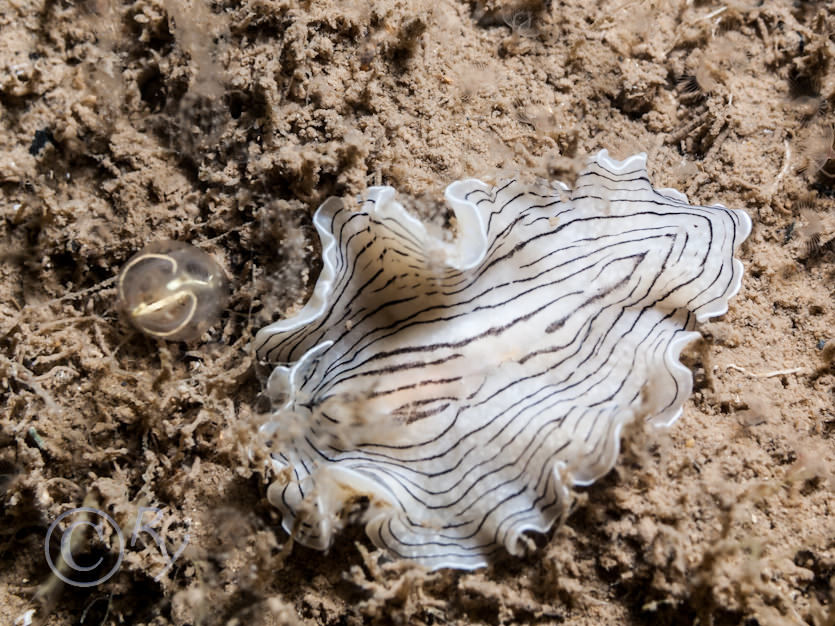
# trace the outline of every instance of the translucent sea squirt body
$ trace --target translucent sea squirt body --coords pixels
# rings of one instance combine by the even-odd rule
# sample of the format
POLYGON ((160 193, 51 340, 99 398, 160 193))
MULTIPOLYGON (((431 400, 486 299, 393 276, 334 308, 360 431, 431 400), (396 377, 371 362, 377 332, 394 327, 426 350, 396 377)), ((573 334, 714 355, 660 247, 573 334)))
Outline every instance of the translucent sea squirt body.
POLYGON ((168 340, 198 340, 217 320, 228 298, 228 280, 223 270, 213 257, 192 245, 170 239, 152 243, 130 258, 121 271, 117 282, 119 306, 132 324, 145 334, 168 340))

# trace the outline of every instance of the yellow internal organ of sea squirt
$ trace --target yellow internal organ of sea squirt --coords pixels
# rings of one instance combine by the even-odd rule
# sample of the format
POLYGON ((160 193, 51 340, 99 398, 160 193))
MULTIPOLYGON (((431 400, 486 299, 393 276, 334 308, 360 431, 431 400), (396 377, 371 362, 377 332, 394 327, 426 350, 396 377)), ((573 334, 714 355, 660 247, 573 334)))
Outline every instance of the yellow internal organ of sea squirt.
POLYGON ((149 244, 129 260, 119 274, 118 283, 119 305, 133 325, 145 334, 169 340, 198 340, 217 320, 228 298, 228 281, 222 268, 209 254, 192 245, 176 241, 166 240, 149 244))

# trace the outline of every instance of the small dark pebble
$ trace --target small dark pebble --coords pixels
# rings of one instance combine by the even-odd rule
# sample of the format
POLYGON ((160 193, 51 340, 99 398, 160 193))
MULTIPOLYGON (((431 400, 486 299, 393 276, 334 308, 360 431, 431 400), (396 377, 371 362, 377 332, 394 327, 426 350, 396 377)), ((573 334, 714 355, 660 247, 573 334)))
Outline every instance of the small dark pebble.
POLYGON ((29 153, 36 157, 47 143, 51 143, 55 146, 55 139, 51 132, 48 128, 44 128, 44 129, 36 131, 34 138, 29 148, 29 153))

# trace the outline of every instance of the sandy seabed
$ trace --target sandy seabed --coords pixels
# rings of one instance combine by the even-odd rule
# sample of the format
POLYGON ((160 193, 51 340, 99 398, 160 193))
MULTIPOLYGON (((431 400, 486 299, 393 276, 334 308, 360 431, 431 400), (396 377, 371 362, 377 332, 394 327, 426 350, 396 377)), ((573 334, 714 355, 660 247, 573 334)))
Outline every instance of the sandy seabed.
MULTIPOLYGON (((553 1, 141 0, 0 0, 0 621, 5 624, 389 624, 835 624, 835 132, 835 3, 779 0, 553 1), (508 557, 481 571, 430 573, 382 558, 357 526, 349 527, 324 554, 293 544, 280 528, 278 513, 267 502, 263 457, 249 454, 264 376, 248 348, 255 330, 298 309, 310 292, 319 268, 318 241, 309 216, 326 196, 354 196, 373 184, 391 184, 427 221, 449 222, 440 197, 446 184, 469 175, 495 181, 511 174, 571 181, 586 157, 604 147, 617 159, 644 150, 655 186, 678 188, 699 204, 720 203, 749 212, 755 228, 739 255, 747 268, 742 289, 725 316, 700 328, 705 338, 684 355, 696 382, 682 417, 667 434, 630 429, 615 470, 578 494, 574 513, 524 558, 508 557), (232 297, 220 322, 199 342, 165 344, 136 332, 117 312, 114 275, 147 242, 167 238, 193 242, 220 260, 232 280, 232 297), (46 563, 44 545, 51 523, 81 505, 106 512, 124 533, 123 558, 109 580, 86 588, 63 584, 46 563), (138 523, 154 528, 170 553, 186 545, 169 570, 158 544, 138 523)), ((97 538, 88 525, 73 545, 84 564, 115 565, 119 547, 112 527, 97 538)), ((61 525, 49 546, 57 552, 61 525)))

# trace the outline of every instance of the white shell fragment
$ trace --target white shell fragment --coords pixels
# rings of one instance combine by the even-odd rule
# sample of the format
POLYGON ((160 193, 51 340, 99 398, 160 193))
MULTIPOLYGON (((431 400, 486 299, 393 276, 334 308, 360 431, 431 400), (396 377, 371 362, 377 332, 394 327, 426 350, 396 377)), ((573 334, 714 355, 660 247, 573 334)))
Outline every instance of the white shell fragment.
POLYGON ((259 331, 255 345, 260 358, 277 366, 269 379, 267 393, 281 405, 263 429, 277 474, 267 496, 283 512, 283 525, 300 543, 324 550, 351 514, 360 511, 372 542, 394 555, 434 567, 475 568, 485 565, 502 547, 514 555, 525 551, 525 531, 545 532, 566 513, 571 485, 588 485, 611 469, 617 457, 622 426, 636 418, 666 427, 679 416, 692 387, 691 372, 678 361, 681 349, 696 337, 695 322, 723 314, 740 285, 743 267, 732 255, 752 229, 747 213, 719 206, 691 206, 679 191, 651 188, 644 153, 616 162, 604 150, 592 158, 573 191, 509 181, 496 188, 474 179, 452 183, 445 192, 457 220, 457 238, 449 242, 436 235, 395 201, 392 187, 372 187, 358 212, 333 199, 326 201, 313 217, 323 247, 323 267, 312 297, 298 314, 259 331))

